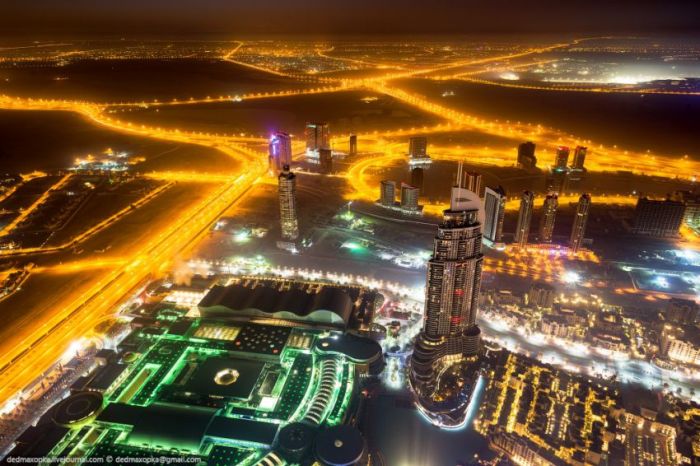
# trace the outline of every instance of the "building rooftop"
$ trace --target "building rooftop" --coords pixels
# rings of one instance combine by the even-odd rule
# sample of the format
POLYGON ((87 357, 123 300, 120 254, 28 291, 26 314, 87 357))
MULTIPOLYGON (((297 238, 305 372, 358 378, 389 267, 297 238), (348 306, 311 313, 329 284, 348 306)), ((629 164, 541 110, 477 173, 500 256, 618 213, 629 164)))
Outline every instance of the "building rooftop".
POLYGON ((263 317, 284 320, 301 321, 343 327, 347 326, 352 314, 354 305, 351 297, 345 290, 339 287, 323 286, 317 291, 309 289, 294 288, 282 290, 267 286, 246 286, 240 283, 227 286, 214 286, 199 304, 200 311, 203 317, 215 317, 222 318, 263 317))

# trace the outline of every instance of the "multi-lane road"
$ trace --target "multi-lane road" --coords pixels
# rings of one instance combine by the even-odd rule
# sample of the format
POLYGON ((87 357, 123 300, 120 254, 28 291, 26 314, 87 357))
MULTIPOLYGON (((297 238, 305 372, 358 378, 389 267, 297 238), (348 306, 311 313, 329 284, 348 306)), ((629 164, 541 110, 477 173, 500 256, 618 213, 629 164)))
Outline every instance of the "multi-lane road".
MULTIPOLYGON (((213 134, 171 128, 154 128, 121 119, 112 111, 127 107, 188 105, 262 98, 280 98, 305 94, 330 93, 353 89, 364 89, 390 96, 421 111, 438 116, 445 123, 435 127, 358 135, 364 149, 375 154, 359 159, 350 167, 347 177, 359 197, 375 196, 376 190, 366 180, 366 172, 392 164, 405 156, 391 138, 434 132, 473 131, 517 142, 532 140, 547 147, 565 144, 584 144, 595 147, 596 159, 587 164, 590 170, 625 170, 632 164, 640 171, 671 177, 697 172, 700 167, 696 162, 628 151, 615 147, 604 147, 555 129, 527 123, 491 121, 459 111, 399 87, 395 80, 404 78, 427 77, 438 79, 445 74, 454 74, 455 70, 540 54, 573 44, 574 42, 530 49, 505 55, 465 60, 405 70, 393 69, 378 77, 364 78, 319 78, 317 88, 230 96, 188 98, 168 101, 99 103, 0 96, 0 108, 8 109, 76 112, 95 124, 126 134, 204 146, 224 153, 240 162, 237 173, 193 175, 197 179, 217 184, 217 188, 200 200, 188 206, 165 227, 151 234, 149 238, 107 274, 76 295, 71 295, 45 314, 42 319, 17 330, 21 335, 21 343, 13 348, 0 348, 0 406, 19 392, 54 363, 73 340, 85 336, 99 323, 113 316, 119 305, 149 278, 165 271, 172 259, 191 248, 221 214, 241 197, 266 170, 266 156, 250 148, 249 144, 261 144, 265 140, 252 136, 213 134)), ((512 165, 513 154, 485 149, 471 148, 484 164, 512 165)), ((462 160, 468 152, 462 148, 446 148, 436 153, 436 158, 446 160, 462 160)), ((242 44, 238 45, 221 59, 275 74, 279 72, 233 59, 242 44)), ((187 180, 192 174, 162 173, 162 178, 171 181, 187 180)))

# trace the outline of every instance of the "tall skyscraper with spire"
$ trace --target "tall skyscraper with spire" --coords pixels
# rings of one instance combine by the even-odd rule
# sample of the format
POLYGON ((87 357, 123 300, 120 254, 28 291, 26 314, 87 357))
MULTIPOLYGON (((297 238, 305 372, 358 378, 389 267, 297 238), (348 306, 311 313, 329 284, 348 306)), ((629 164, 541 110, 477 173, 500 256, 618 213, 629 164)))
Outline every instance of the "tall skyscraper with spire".
POLYGON ((520 205, 518 220, 515 235, 515 243, 524 248, 527 244, 534 207, 534 193, 530 191, 524 191, 522 194, 520 205))
POLYGON ((296 175, 290 171, 289 165, 284 165, 278 177, 278 193, 280 208, 280 215, 281 235, 284 241, 294 242, 298 237, 297 203, 296 196, 296 175))
POLYGON ((483 260, 480 215, 480 199, 476 194, 462 187, 462 164, 458 170, 456 185, 452 188, 450 208, 444 211, 443 221, 439 224, 432 256, 428 264, 423 328, 416 340, 411 361, 410 379, 412 387, 419 397, 429 397, 435 389, 440 369, 446 364, 477 354, 479 348, 480 330, 476 323, 477 310, 483 260))

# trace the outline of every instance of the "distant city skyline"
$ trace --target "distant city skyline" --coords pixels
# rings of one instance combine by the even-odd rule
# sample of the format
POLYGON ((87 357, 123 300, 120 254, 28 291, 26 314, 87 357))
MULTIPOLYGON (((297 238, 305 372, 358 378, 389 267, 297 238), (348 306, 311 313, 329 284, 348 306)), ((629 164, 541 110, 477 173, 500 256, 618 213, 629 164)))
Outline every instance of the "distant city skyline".
POLYGON ((428 8, 419 0, 371 2, 367 0, 340 2, 264 0, 253 3, 228 2, 221 0, 152 0, 148 2, 131 0, 98 2, 82 0, 41 0, 30 2, 9 0, 0 5, 0 26, 5 33, 38 34, 62 33, 164 34, 205 33, 258 34, 305 34, 314 36, 332 34, 409 34, 536 33, 625 32, 642 31, 646 34, 657 32, 691 32, 697 28, 700 15, 700 3, 680 0, 660 3, 652 1, 625 1, 612 2, 579 0, 564 2, 550 0, 511 2, 501 0, 490 2, 436 0, 428 8))

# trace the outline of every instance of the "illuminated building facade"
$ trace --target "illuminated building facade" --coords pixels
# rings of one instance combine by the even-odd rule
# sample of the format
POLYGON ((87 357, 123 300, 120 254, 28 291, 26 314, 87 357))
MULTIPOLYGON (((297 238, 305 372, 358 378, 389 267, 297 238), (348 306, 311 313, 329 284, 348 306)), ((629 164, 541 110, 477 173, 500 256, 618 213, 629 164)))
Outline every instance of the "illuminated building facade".
POLYGON ((291 137, 288 133, 282 132, 275 132, 271 137, 269 143, 269 164, 271 170, 280 171, 286 165, 291 165, 292 159, 292 150, 291 137))
POLYGON ((521 143, 518 147, 517 164, 518 168, 526 169, 531 170, 536 168, 537 160, 535 153, 536 146, 535 143, 529 141, 527 142, 521 143))
MULTIPOLYGON (((428 263, 424 321, 423 328, 416 341, 411 361, 410 381, 418 397, 429 397, 435 389, 439 370, 443 363, 477 355, 481 332, 476 322, 483 258, 481 247, 482 235, 479 220, 479 198, 472 192, 458 185, 452 188, 450 208, 444 211, 444 217, 435 237, 433 254, 428 263)), ((461 167, 457 179, 461 179, 461 167)))
POLYGON ((631 232, 638 235, 657 237, 677 237, 685 215, 685 205, 683 202, 668 200, 651 200, 647 198, 640 198, 637 203, 635 213, 634 225, 631 232))
POLYGON ((530 191, 524 191, 521 198, 518 219, 515 235, 515 243, 524 248, 527 245, 531 221, 534 208, 534 193, 530 191))
POLYGON ((280 221, 282 238, 287 241, 295 241, 298 237, 297 203, 296 194, 296 175, 290 171, 290 167, 285 165, 278 177, 278 193, 280 208, 280 221))
POLYGON ((587 147, 581 146, 577 146, 574 151, 573 160, 568 172, 567 177, 566 186, 568 190, 578 190, 579 184, 584 178, 586 171, 584 166, 587 153, 587 147))
POLYGON ((590 195, 585 193, 580 196, 575 215, 571 234, 569 244, 571 251, 575 253, 578 251, 582 244, 584 239, 585 231, 591 204, 591 199, 590 195))
POLYGON ((574 154, 572 164, 570 168, 573 170, 579 170, 584 171, 584 166, 585 160, 587 153, 587 147, 583 146, 577 146, 574 151, 574 154))
POLYGON ((569 147, 565 146, 559 146, 556 151, 554 168, 552 169, 555 171, 567 171, 568 160, 570 152, 569 147))
POLYGON ((380 184, 380 201, 381 205, 388 207, 392 207, 395 203, 396 195, 396 182, 389 180, 382 180, 380 184))
POLYGON ((401 209, 407 211, 419 211, 419 207, 418 203, 419 197, 419 191, 416 187, 403 183, 401 185, 401 202, 400 200, 401 209))
POLYGON ((409 151, 408 149, 409 164, 412 165, 427 164, 431 163, 431 159, 427 153, 427 137, 413 137, 409 139, 409 151))
POLYGON ((320 149, 330 149, 330 140, 329 125, 326 123, 310 122, 306 124, 305 132, 306 144, 306 157, 308 162, 315 163, 319 163, 320 153, 320 149))
POLYGON ((684 222, 689 225, 696 226, 700 224, 700 195, 695 192, 685 190, 674 192, 670 199, 672 200, 685 203, 685 209, 684 222))
POLYGON ((353 134, 349 136, 349 155, 353 156, 357 154, 357 135, 353 134))
POLYGON ((494 188, 486 187, 484 198, 484 206, 485 216, 483 234, 484 237, 493 243, 501 243, 503 234, 503 226, 505 211, 506 195, 503 187, 499 186, 494 188))
POLYGON ((543 205, 543 212, 540 220, 539 235, 539 242, 548 243, 552 241, 553 232, 558 204, 558 196, 555 194, 550 194, 546 196, 543 205))

